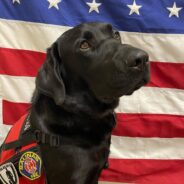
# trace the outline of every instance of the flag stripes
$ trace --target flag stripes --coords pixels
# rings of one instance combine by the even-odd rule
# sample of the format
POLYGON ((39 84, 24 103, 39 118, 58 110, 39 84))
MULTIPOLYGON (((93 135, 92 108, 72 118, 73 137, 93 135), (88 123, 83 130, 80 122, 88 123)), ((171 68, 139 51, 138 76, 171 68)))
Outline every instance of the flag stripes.
POLYGON ((184 96, 184 91, 179 89, 164 88, 150 87, 144 87, 139 90, 134 92, 133 95, 129 96, 125 96, 121 97, 121 100, 119 105, 116 110, 117 113, 140 113, 149 114, 147 113, 155 114, 159 114, 180 115, 184 115, 184 109, 183 111, 184 104, 184 100, 183 102, 184 96))
MULTIPOLYGON (((65 26, 60 26, 52 25, 37 23, 16 21, 12 20, 8 20, 0 19, 0 27, 4 27, 1 31, 0 37, 1 43, 0 47, 19 49, 35 51, 42 52, 46 52, 46 48, 48 48, 63 32, 67 31, 71 27, 65 26)), ((122 38, 122 42, 134 45, 136 47, 140 47, 148 52, 150 57, 150 61, 156 61, 170 63, 184 63, 183 52, 184 34, 159 34, 151 33, 153 34, 146 33, 124 32, 120 32, 122 38)))
POLYGON ((135 114, 129 113, 131 114, 125 113, 117 113, 117 122, 118 122, 113 132, 113 135, 119 136, 140 137, 149 137, 172 138, 176 137, 183 138, 184 132, 184 116, 178 115, 155 114, 149 114, 139 113, 135 114))
POLYGON ((4 75, 0 75, 0 79, 2 88, 2 98, 9 101, 13 102, 17 102, 30 103, 30 98, 31 100, 32 95, 35 85, 35 77, 28 77, 16 76, 4 75))
MULTIPOLYGON (((0 74, 16 76, 26 76, 35 77, 37 73, 37 72, 43 63, 46 57, 45 53, 26 50, 12 49, 4 48, 0 48, 1 57, 0 64, 3 67, 0 67, 0 74), (11 65, 13 61, 14 65, 11 65)), ((151 64, 151 80, 148 85, 148 86, 157 87, 184 89, 184 79, 183 75, 184 67, 184 63, 176 63, 156 62, 152 61, 151 64), (161 72, 162 74, 162 78, 159 77, 161 72)))
POLYGON ((5 100, 2 101, 3 111, 3 121, 5 125, 13 125, 22 115, 27 114, 31 104, 29 103, 20 103, 20 102, 18 103, 12 102, 5 100))
POLYGON ((122 158, 131 159, 184 159, 184 139, 182 138, 157 138, 159 137, 149 138, 133 137, 117 136, 113 135, 112 138, 111 143, 112 141, 111 149, 110 158, 115 158, 124 159, 122 158))
POLYGON ((0 47, 18 49, 24 50, 28 50, 40 52, 46 52, 46 50, 61 34, 69 29, 69 27, 52 25, 35 23, 31 22, 27 22, 11 20, 8 20, 0 18, 0 27, 4 27, 1 31, 0 37, 1 43, 0 47))
POLYGON ((24 76, 35 77, 37 74, 39 68, 40 68, 44 61, 46 56, 45 57, 45 53, 36 52, 32 51, 24 50, 12 49, 4 48, 0 48, 0 52, 1 56, 0 65, 3 67, 0 67, 0 74, 15 76, 24 76), (13 62, 13 66, 12 64, 13 62))
POLYGON ((148 86, 157 87, 171 88, 184 89, 184 79, 183 75, 184 67, 184 63, 169 63, 155 62, 151 62, 151 80, 148 85, 148 86), (162 74, 162 77, 160 77, 160 74, 162 74))
MULTIPOLYGON (((184 105, 184 91, 182 90, 167 88, 145 87, 144 87, 139 90, 133 93, 133 95, 129 96, 125 96, 121 97, 119 106, 117 107, 116 112, 119 113, 130 113, 159 114, 180 115, 184 115, 183 109, 184 105)), ((0 79, 2 82, 2 89, 3 99, 13 102, 31 103, 30 102, 30 101, 35 85, 35 78, 33 77, 23 77, 3 75, 0 75, 0 79), (13 89, 17 89, 16 90, 13 94, 12 91, 13 89), (25 92, 29 92, 30 93, 25 93, 25 92)))
POLYGON ((140 184, 181 184, 183 180, 184 172, 183 166, 184 164, 184 160, 164 160, 148 159, 150 160, 144 159, 111 159, 110 158, 109 163, 110 168, 106 170, 103 171, 101 178, 102 181, 109 181, 120 182, 120 183, 124 182, 140 184))
MULTIPOLYGON (((184 178, 184 79, 183 75, 184 69, 184 56, 183 52, 184 34, 183 19, 184 13, 183 8, 179 13, 179 17, 173 16, 168 19, 169 13, 167 7, 172 7, 173 2, 167 1, 152 0, 143 2, 138 0, 113 1, 97 0, 97 2, 102 4, 99 8, 100 13, 92 12, 90 15, 88 12, 89 8, 86 3, 93 0, 79 1, 63 0, 58 4, 59 12, 54 8, 48 9, 48 1, 38 2, 37 0, 27 1, 21 0, 20 4, 9 1, 4 1, 0 6, 0 49, 0 143, 2 141, 13 123, 29 109, 31 98, 35 85, 35 77, 39 69, 46 57, 46 50, 61 34, 80 22, 93 21, 103 21, 111 23, 120 31, 123 43, 132 45, 148 51, 151 62, 151 80, 148 85, 135 92, 132 96, 123 96, 120 100, 120 104, 116 110, 117 118, 117 125, 113 132, 111 150, 109 162, 109 169, 104 170, 100 179, 100 184, 136 183, 143 184, 181 184, 184 178), (142 5, 139 16, 135 14, 129 15, 130 10, 127 6, 136 1, 137 5, 142 5)), ((182 0, 176 0, 177 7, 184 7, 182 0)))

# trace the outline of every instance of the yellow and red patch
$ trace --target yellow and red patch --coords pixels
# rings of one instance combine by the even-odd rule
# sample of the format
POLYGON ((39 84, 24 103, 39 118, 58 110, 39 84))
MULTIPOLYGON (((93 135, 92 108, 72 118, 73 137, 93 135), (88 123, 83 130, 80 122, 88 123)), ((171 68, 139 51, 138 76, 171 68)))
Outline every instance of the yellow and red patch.
POLYGON ((40 178, 41 175, 42 161, 39 155, 33 152, 29 151, 30 152, 25 152, 21 157, 19 161, 19 171, 21 175, 29 179, 30 180, 35 180, 39 178, 40 178))

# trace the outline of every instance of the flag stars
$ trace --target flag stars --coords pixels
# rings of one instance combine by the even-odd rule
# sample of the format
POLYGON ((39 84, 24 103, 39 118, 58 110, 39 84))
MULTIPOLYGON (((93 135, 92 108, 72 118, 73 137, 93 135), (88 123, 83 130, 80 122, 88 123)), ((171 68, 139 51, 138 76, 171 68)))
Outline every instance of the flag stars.
POLYGON ((59 10, 59 6, 57 5, 62 1, 60 0, 46 0, 50 3, 48 9, 53 8, 51 7, 55 7, 58 11, 59 10))
POLYGON ((141 5, 137 5, 135 0, 134 0, 132 5, 127 5, 130 9, 129 15, 132 15, 134 13, 138 15, 140 15, 139 10, 142 6, 141 5))
POLYGON ((174 2, 173 7, 167 7, 167 8, 170 12, 169 17, 176 16, 178 19, 179 17, 179 12, 182 8, 183 7, 178 7, 176 6, 176 2, 174 2))
POLYGON ((96 0, 93 0, 90 4, 90 2, 85 3, 90 7, 89 12, 90 13, 93 11, 97 11, 95 12, 99 13, 99 9, 98 9, 100 5, 101 7, 101 3, 97 3, 96 0))
POLYGON ((20 4, 20 0, 14 0, 12 1, 14 5, 16 3, 20 4))

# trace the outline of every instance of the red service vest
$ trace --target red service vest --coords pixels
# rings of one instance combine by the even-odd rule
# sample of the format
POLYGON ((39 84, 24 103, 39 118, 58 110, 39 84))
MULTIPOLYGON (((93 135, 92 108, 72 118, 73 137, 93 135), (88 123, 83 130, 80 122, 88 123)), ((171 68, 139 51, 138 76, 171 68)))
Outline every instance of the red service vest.
POLYGON ((13 125, 0 149, 0 182, 9 184, 13 183, 14 184, 46 184, 46 180, 44 170, 43 172, 43 167, 42 160, 40 155, 39 148, 36 142, 31 142, 26 145, 19 147, 17 147, 10 144, 13 142, 20 142, 25 139, 21 136, 25 135, 25 137, 30 128, 30 125, 28 119, 28 115, 24 115, 13 125), (8 148, 4 147, 9 144, 12 147, 8 148), (18 179, 15 179, 17 175, 18 179))

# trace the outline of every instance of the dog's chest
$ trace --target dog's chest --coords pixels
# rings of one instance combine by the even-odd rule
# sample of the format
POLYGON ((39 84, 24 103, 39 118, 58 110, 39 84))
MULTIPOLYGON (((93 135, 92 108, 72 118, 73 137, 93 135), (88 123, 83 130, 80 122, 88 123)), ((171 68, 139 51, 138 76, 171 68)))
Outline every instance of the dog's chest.
POLYGON ((57 148, 51 148, 47 146, 41 146, 42 157, 47 177, 49 181, 49 184, 58 184, 62 183, 67 184, 79 184, 77 183, 84 184, 96 184, 97 181, 101 171, 104 167, 108 159, 110 142, 110 137, 107 137, 109 138, 105 140, 100 143, 100 144, 88 146, 89 147, 84 147, 76 145, 62 145, 61 147, 57 148))

